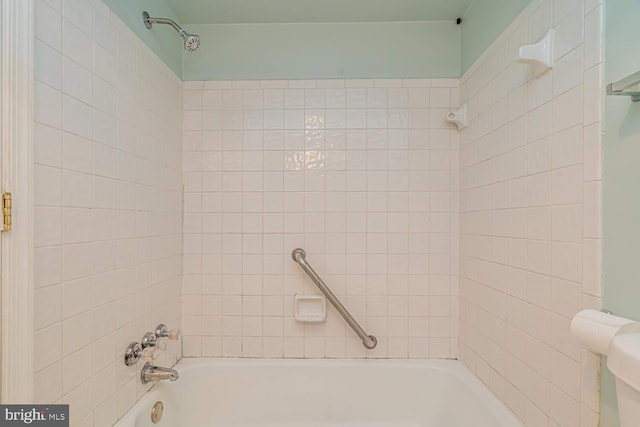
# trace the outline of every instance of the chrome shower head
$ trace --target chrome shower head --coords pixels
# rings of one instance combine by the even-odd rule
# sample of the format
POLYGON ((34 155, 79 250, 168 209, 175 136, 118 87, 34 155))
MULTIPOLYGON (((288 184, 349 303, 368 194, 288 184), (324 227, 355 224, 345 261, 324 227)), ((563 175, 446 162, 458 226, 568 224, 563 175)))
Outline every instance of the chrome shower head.
POLYGON ((184 48, 185 52, 194 52, 200 45, 200 37, 197 35, 188 33, 184 30, 174 21, 170 19, 164 18, 157 18, 151 17, 146 11, 142 13, 143 22, 147 29, 151 29, 153 24, 164 24, 169 25, 177 31, 184 41, 184 48))
POLYGON ((181 29, 180 34, 184 41, 184 48, 185 52, 193 52, 199 48, 200 44, 200 37, 197 35, 188 33, 181 29))

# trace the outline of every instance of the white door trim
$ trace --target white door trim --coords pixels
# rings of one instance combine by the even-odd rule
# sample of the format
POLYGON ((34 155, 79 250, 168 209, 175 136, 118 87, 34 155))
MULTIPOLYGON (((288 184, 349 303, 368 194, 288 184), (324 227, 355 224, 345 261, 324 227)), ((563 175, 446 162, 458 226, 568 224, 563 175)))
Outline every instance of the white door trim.
POLYGON ((34 17, 34 0, 0 0, 2 11, 0 58, 2 94, 1 118, 2 122, 2 192, 13 192, 13 230, 2 235, 1 270, 2 356, 1 403, 32 403, 34 396, 34 283, 33 279, 34 227, 34 166, 33 147, 34 17))

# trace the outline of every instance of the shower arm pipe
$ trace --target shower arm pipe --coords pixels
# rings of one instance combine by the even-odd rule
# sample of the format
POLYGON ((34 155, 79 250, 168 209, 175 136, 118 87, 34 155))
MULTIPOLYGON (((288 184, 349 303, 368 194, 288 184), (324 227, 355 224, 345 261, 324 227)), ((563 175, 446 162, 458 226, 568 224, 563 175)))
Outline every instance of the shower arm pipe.
POLYGON ((166 18, 159 18, 151 17, 147 15, 144 15, 146 25, 147 24, 147 28, 151 29, 151 24, 167 24, 171 26, 179 33, 183 32, 184 30, 174 21, 170 19, 166 18))
POLYGON ((362 341, 365 348, 370 349, 374 349, 377 345, 377 341, 376 337, 372 335, 368 335, 335 295, 314 270, 306 261, 306 253, 303 249, 297 248, 292 253, 292 257, 295 262, 298 263, 338 312, 354 331, 362 341))
POLYGON ((171 19, 165 18, 150 17, 149 13, 145 10, 142 14, 143 22, 147 29, 151 30, 154 24, 164 24, 169 25, 177 31, 184 42, 184 48, 185 52, 193 52, 199 47, 200 43, 200 37, 194 34, 191 34, 184 30, 181 26, 171 19))

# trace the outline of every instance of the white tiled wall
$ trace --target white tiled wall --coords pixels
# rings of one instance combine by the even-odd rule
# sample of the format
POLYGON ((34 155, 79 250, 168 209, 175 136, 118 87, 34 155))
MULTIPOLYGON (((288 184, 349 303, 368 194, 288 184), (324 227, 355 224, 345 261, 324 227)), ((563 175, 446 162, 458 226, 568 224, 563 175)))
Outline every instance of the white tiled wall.
POLYGON ((602 40, 602 3, 597 0, 535 0, 461 80, 461 100, 469 104, 473 124, 461 134, 460 301, 460 357, 528 426, 595 427, 598 422, 598 360, 596 356, 580 349, 570 336, 570 318, 582 308, 598 308, 600 303, 601 190, 602 40), (538 40, 550 28, 556 28, 555 68, 537 79, 531 77, 529 67, 513 62, 518 46, 538 40))
MULTIPOLYGON (((60 402, 71 403, 71 425, 110 426, 145 392, 138 379, 139 368, 126 368, 122 362, 124 348, 161 322, 177 327, 180 323, 182 180, 181 174, 182 82, 98 0, 40 0, 36 2, 35 167, 36 198, 35 301, 36 316, 35 401, 45 403, 60 402)), ((180 354, 179 346, 171 345, 157 363, 171 366, 180 354)))
MULTIPOLYGON (((36 136, 36 401, 72 403, 72 425, 111 426, 145 391, 136 378, 139 368, 126 368, 121 362, 123 348, 160 322, 184 326, 184 353, 188 356, 259 357, 454 357, 458 355, 528 426, 596 427, 598 410, 597 357, 578 348, 569 336, 569 319, 580 308, 600 306, 600 141, 602 106, 601 2, 597 0, 535 0, 459 82, 455 80, 378 80, 189 82, 184 84, 98 0, 38 0, 36 22, 35 132, 36 136), (305 247, 309 261, 380 345, 368 352, 332 308, 326 324, 302 326, 293 319, 293 295, 319 293, 289 257, 295 247, 305 247), (511 62, 519 46, 537 39, 553 26, 557 35, 555 69, 535 80, 526 66, 511 62), (468 102, 472 125, 460 133, 444 122, 444 114, 460 100, 468 102)), ((157 362, 171 366, 181 351, 174 344, 157 362)))
POLYGON ((347 357, 455 357, 457 353, 457 287, 458 133, 443 120, 445 112, 458 102, 458 80, 333 80, 327 81, 185 82, 184 103, 184 248, 183 315, 185 356, 342 358, 347 357), (296 323, 293 316, 294 294, 320 294, 291 258, 291 251, 298 246, 307 250, 307 259, 369 332, 378 338, 378 348, 368 352, 331 307, 326 324, 306 325, 296 323))

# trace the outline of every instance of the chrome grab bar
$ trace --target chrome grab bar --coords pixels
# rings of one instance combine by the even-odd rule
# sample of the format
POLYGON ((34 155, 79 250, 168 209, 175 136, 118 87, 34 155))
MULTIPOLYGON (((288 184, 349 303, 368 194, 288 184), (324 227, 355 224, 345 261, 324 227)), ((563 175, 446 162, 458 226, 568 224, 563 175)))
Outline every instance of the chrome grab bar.
POLYGON ((292 253, 292 257, 295 262, 299 264, 302 269, 306 272, 324 295, 354 331, 362 341, 365 348, 369 349, 373 349, 377 346, 377 341, 376 337, 372 335, 368 335, 339 300, 314 270, 306 261, 306 253, 302 248, 297 248, 292 253))

